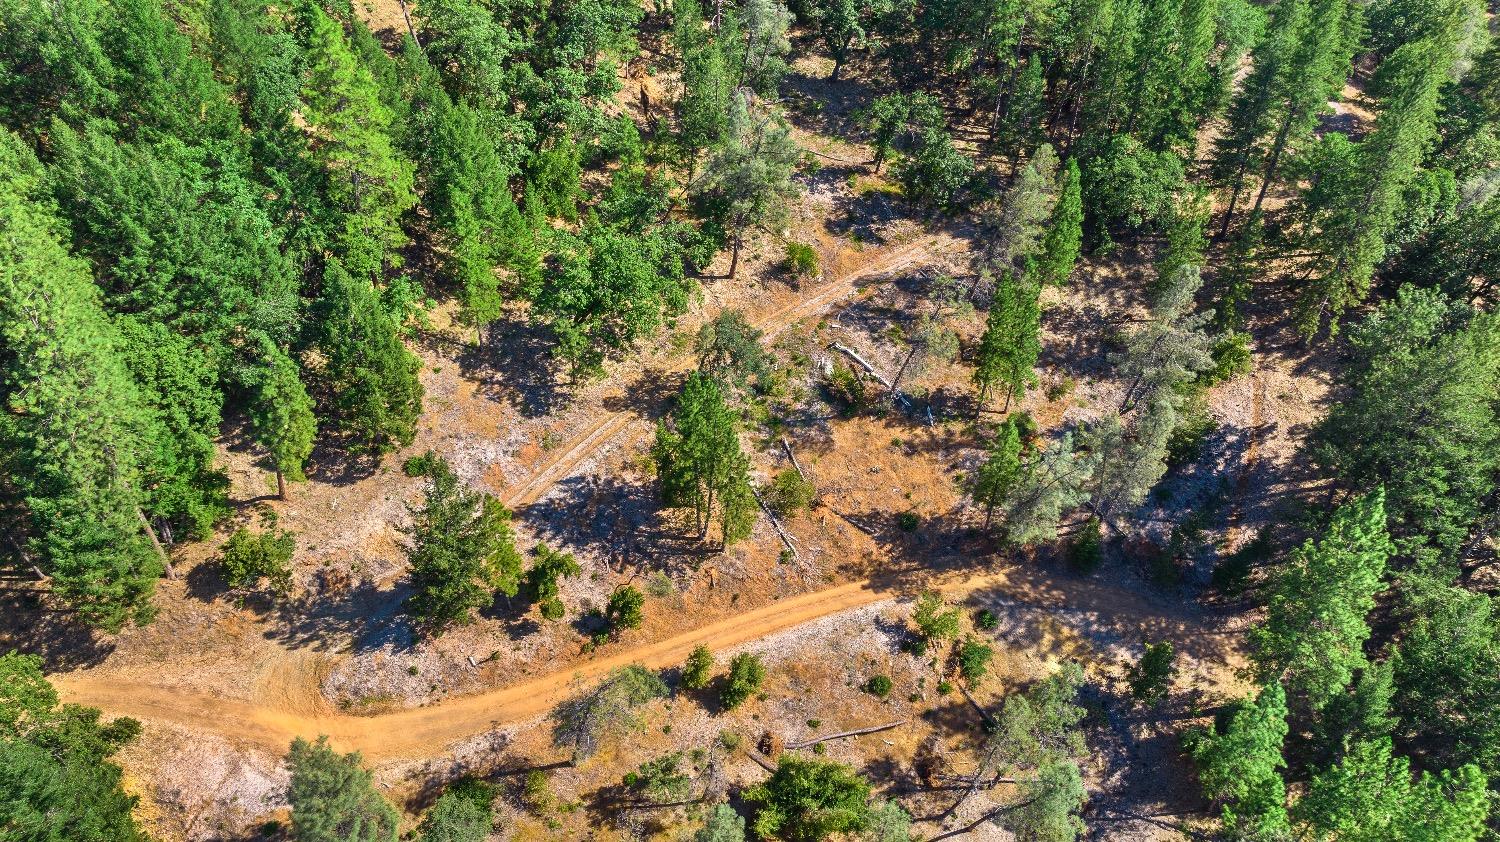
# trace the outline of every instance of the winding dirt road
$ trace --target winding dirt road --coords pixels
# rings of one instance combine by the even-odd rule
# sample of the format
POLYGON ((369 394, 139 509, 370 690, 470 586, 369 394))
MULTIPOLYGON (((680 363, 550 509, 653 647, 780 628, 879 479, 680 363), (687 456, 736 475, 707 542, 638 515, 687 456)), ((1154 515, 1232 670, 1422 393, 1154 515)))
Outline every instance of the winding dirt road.
POLYGON ((718 652, 836 613, 889 598, 893 595, 862 581, 784 599, 687 633, 594 659, 579 666, 482 693, 448 699, 432 705, 372 716, 308 713, 270 703, 258 704, 136 682, 94 677, 83 673, 53 676, 52 681, 66 701, 98 707, 109 713, 174 724, 256 744, 280 754, 293 737, 326 735, 341 750, 358 750, 374 761, 436 756, 452 743, 505 724, 526 720, 544 713, 578 689, 614 669, 633 663, 656 669, 680 664, 694 647, 702 644, 718 652))

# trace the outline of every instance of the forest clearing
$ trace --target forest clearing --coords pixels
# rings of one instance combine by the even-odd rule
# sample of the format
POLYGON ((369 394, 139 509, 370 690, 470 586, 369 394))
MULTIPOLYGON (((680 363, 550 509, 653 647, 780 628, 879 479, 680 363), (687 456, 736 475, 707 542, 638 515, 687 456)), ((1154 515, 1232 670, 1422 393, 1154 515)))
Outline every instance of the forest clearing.
POLYGON ((1480 0, 734 0, 0 0, 0 808, 0 840, 476 842, 555 839, 832 842, 1178 840, 1482 842, 1500 835, 1500 563, 1500 297, 1489 262, 1500 255, 1500 46, 1480 0))

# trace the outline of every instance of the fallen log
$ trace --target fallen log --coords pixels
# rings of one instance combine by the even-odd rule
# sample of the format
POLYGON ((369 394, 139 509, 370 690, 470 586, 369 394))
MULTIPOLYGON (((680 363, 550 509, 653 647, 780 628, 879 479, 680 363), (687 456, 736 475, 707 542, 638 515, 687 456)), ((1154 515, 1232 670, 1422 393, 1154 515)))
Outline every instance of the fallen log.
POLYGON ((829 347, 842 353, 861 366, 869 375, 875 379, 889 392, 894 392, 892 384, 883 376, 877 372, 873 366, 855 351, 839 342, 834 342, 829 347))
POLYGON ((136 513, 139 521, 155 550, 160 557, 164 565, 168 579, 176 580, 177 576, 169 555, 162 545, 149 521, 142 510, 137 506, 136 513))
POLYGON ((747 747, 745 750, 746 755, 754 762, 767 771, 773 773, 776 771, 776 766, 770 762, 767 758, 758 751, 752 748, 747 747))
POLYGON ((752 493, 763 511, 766 515, 777 532, 787 549, 791 553, 793 558, 800 558, 799 554, 790 537, 774 514, 764 502, 759 493, 752 484, 751 488, 752 493))
POLYGON ((886 724, 840 732, 785 746, 788 750, 809 748, 814 745, 832 740, 881 732, 898 727, 907 723, 906 718, 886 724))
POLYGON ((811 482, 797 459, 787 439, 782 436, 780 442, 794 468, 802 479, 806 482, 811 482))

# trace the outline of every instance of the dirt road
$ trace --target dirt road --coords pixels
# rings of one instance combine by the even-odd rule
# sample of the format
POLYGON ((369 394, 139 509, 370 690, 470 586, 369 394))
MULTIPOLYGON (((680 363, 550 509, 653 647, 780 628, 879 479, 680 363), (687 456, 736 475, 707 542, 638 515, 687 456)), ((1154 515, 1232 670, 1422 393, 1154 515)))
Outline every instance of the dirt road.
POLYGON ((166 722, 254 743, 280 754, 293 737, 325 734, 342 750, 358 750, 374 761, 437 756, 453 742, 503 724, 525 720, 546 712, 580 687, 593 682, 613 669, 634 663, 657 669, 680 664, 694 647, 702 644, 718 652, 845 610, 890 598, 892 594, 861 581, 781 600, 687 633, 600 657, 582 665, 487 692, 446 700, 433 705, 373 716, 307 713, 273 698, 259 704, 134 682, 125 682, 83 674, 57 675, 52 679, 65 701, 99 707, 112 715, 127 715, 150 721, 166 722))

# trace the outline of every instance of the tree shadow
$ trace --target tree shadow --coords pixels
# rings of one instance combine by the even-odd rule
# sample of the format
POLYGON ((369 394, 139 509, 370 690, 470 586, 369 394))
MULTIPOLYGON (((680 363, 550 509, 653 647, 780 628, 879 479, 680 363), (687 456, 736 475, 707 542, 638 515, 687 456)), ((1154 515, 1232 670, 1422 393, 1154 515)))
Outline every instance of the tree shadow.
POLYGON ((478 345, 468 344, 457 350, 456 358, 463 376, 477 382, 477 391, 488 399, 509 404, 525 417, 540 417, 553 413, 565 405, 571 394, 571 388, 559 381, 553 359, 555 342, 551 329, 508 312, 486 328, 478 345))
POLYGON ((75 612, 51 605, 49 596, 42 587, 15 571, 6 571, 0 578, 0 642, 0 653, 14 650, 41 658, 44 672, 63 672, 96 666, 104 662, 115 650, 114 642, 79 620, 75 612))
POLYGON ((629 412, 646 419, 664 417, 681 387, 683 377, 659 368, 648 368, 622 394, 606 396, 602 402, 604 408, 612 412, 629 412))
POLYGON ((417 631, 401 611, 411 590, 404 583, 389 591, 370 581, 360 581, 348 589, 337 593, 309 594, 300 599, 281 603, 274 612, 275 625, 263 634, 266 639, 275 641, 291 649, 334 650, 361 654, 386 648, 398 652, 412 650, 418 637, 417 631))

